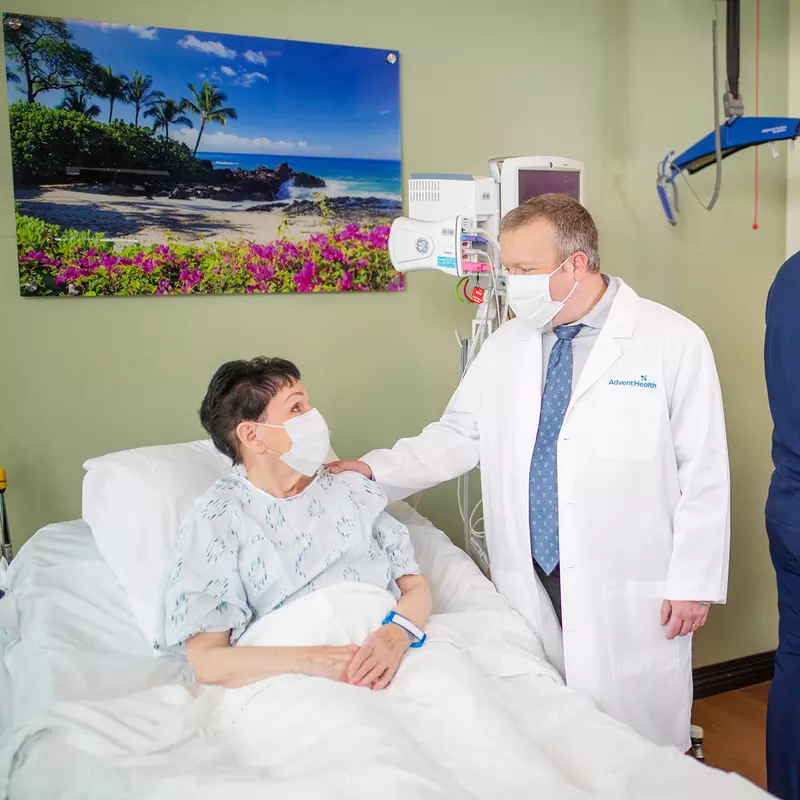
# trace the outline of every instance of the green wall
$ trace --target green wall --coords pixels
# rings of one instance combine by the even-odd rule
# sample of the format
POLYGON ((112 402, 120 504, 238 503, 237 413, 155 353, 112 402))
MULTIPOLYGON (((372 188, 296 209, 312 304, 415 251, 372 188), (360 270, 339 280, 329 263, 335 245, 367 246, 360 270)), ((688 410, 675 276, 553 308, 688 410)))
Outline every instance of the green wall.
MULTIPOLYGON (((678 308, 705 328, 717 354, 728 414, 734 492, 731 583, 728 607, 713 610, 709 627, 696 641, 696 663, 708 663, 775 647, 774 590, 763 531, 762 508, 769 475, 769 423, 761 366, 764 297, 782 255, 785 230, 785 162, 761 153, 761 229, 751 230, 753 155, 747 152, 725 162, 722 198, 712 214, 701 212, 684 189, 680 227, 671 230, 662 217, 654 190, 655 164, 669 149, 682 149, 712 128, 710 81, 710 3, 691 0, 498 0, 494 3, 366 0, 327 4, 316 0, 167 3, 145 0, 132 4, 95 0, 29 0, 11 11, 390 48, 401 51, 404 170, 486 173, 486 159, 497 155, 558 154, 586 162, 586 202, 600 226, 603 268, 628 280, 640 293, 678 308)), ((17 547, 44 523, 80 516, 81 463, 88 457, 128 447, 187 440, 202 435, 195 413, 212 370, 223 360, 262 353, 283 355, 299 362, 317 403, 331 422, 336 450, 350 458, 414 432, 439 415, 455 384, 458 358, 453 329, 467 330, 472 313, 454 301, 450 279, 437 273, 411 275, 405 294, 49 300, 18 297, 6 116, 0 113, 0 333, 0 462, 9 472, 8 506, 17 547)), ((787 78, 787 0, 773 0, 762 7, 762 112, 785 114, 787 78)), ((451 485, 426 493, 420 509, 458 539, 454 489, 451 485)), ((752 112, 755 1, 743 0, 742 91, 752 112)), ((696 182, 701 195, 709 196, 713 175, 703 175, 696 182)))

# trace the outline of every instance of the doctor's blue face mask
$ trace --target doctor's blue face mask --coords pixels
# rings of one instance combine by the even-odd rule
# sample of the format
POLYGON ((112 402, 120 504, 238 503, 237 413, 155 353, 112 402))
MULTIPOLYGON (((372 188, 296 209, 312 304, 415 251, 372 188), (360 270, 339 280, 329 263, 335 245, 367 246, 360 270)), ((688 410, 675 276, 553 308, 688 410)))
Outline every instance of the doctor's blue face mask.
POLYGON ((575 254, 568 256, 552 273, 537 275, 509 275, 507 279, 507 292, 509 304, 516 317, 520 318, 533 328, 540 330, 549 324, 561 310, 574 292, 578 285, 577 280, 563 301, 554 300, 550 288, 550 280, 575 254))

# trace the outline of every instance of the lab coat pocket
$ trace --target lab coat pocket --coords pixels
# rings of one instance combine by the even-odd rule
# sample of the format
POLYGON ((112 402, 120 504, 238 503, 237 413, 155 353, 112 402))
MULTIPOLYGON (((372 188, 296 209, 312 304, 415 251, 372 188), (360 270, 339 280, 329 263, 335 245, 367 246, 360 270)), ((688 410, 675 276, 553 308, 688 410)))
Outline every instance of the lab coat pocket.
POLYGON ((665 582, 631 582, 623 585, 607 585, 603 587, 603 616, 605 620, 610 659, 615 677, 620 678, 631 675, 668 673, 677 669, 681 661, 681 644, 678 638, 670 640, 666 639, 666 629, 660 625, 661 606, 664 598, 665 582))
POLYGON ((609 391, 600 405, 598 418, 594 427, 594 456, 604 459, 642 461, 652 461, 655 457, 661 420, 661 408, 660 397, 654 389, 613 386, 614 391, 609 391))

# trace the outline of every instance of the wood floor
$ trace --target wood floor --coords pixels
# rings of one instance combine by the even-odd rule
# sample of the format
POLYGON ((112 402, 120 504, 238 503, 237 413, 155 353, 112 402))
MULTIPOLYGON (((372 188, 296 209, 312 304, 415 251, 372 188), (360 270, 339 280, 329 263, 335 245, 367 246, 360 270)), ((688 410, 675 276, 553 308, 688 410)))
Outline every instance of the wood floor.
POLYGON ((726 771, 738 773, 765 789, 766 787, 765 743, 767 697, 770 683, 766 683, 698 700, 693 704, 692 723, 703 727, 706 763, 726 771))

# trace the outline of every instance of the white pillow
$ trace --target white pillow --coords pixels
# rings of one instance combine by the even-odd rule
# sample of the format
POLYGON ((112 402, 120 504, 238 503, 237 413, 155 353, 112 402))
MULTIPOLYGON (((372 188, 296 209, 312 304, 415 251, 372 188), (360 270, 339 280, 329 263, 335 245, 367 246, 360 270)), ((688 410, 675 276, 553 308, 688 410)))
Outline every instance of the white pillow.
MULTIPOLYGON (((83 482, 82 515, 92 531, 97 547, 128 596, 137 624, 150 642, 161 641, 163 632, 163 594, 167 573, 172 563, 174 542, 180 523, 193 502, 219 478, 228 475, 232 468, 231 461, 214 447, 210 439, 188 443, 148 447, 114 453, 87 461, 84 465, 87 472, 83 482)), ((328 460, 337 460, 332 450, 328 460)))

